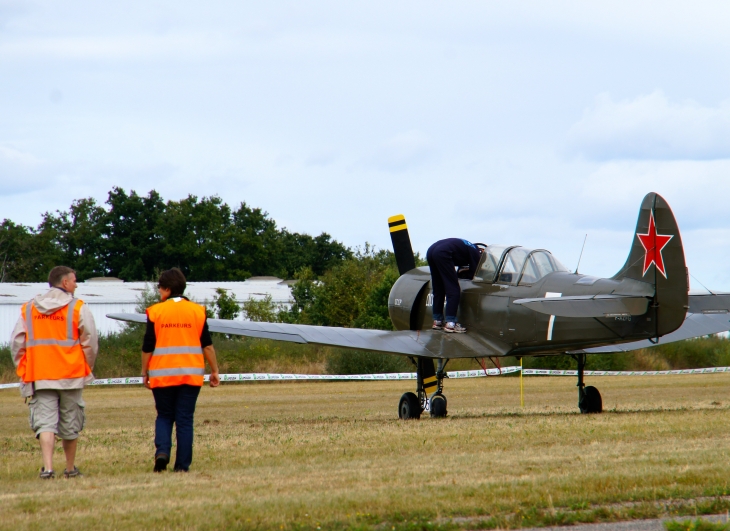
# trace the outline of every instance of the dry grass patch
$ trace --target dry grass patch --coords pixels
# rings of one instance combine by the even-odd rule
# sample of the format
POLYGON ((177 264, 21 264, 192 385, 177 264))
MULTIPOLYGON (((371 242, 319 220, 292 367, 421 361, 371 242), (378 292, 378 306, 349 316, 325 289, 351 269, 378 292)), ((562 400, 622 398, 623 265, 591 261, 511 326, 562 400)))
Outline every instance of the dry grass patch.
MULTIPOLYGON (((701 498, 715 510, 724 506, 730 474, 729 443, 730 376, 719 374, 663 377, 607 377, 590 379, 602 392, 607 413, 588 416, 577 414, 575 378, 525 378, 526 408, 520 408, 517 377, 446 381, 449 418, 402 422, 396 418, 397 401, 413 382, 270 383, 230 384, 217 389, 204 388, 197 408, 195 455, 190 475, 151 474, 154 409, 151 394, 140 388, 95 388, 86 390, 88 424, 79 444, 78 465, 87 476, 79 481, 38 481, 39 451, 28 428, 26 407, 15 390, 0 392, 0 506, 4 512, 0 528, 33 529, 53 520, 55 528, 77 530, 101 526, 121 529, 152 528, 368 529, 386 523, 388 528, 490 527, 566 521, 652 516, 661 501, 680 500, 673 507, 690 507, 701 498)), ((60 447, 56 467, 63 468, 60 447)))

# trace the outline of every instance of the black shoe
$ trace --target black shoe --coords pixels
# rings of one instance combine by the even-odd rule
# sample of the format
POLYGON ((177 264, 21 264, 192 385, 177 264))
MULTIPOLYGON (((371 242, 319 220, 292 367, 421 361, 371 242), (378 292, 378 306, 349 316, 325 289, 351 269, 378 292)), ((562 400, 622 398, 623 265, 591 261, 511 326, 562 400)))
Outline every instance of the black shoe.
POLYGON ((155 456, 155 463, 154 467, 153 472, 157 473, 165 471, 169 462, 169 456, 164 454, 159 454, 155 456))
POLYGON ((47 470, 43 467, 42 466, 39 476, 40 479, 54 479, 55 477, 55 472, 52 470, 47 470))
POLYGON ((63 474, 66 479, 83 477, 83 475, 75 465, 73 469, 74 470, 69 471, 65 468, 63 474))
POLYGON ((181 472, 184 473, 188 473, 189 471, 190 470, 179 467, 175 467, 174 470, 175 473, 181 472))

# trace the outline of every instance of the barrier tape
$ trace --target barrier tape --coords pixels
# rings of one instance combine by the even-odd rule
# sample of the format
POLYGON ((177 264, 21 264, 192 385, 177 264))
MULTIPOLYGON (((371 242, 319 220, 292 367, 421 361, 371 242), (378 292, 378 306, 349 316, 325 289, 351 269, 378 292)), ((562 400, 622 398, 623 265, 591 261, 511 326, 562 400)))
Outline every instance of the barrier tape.
MULTIPOLYGON (((344 375, 277 374, 273 373, 243 373, 239 374, 220 374, 220 382, 271 381, 357 381, 416 380, 416 373, 396 373, 344 375)), ((584 376, 641 376, 730 373, 730 367, 713 367, 694 369, 658 371, 584 371, 584 376)), ((494 368, 485 370, 481 369, 465 371, 448 371, 447 375, 450 379, 473 378, 502 375, 519 372, 520 366, 512 366, 499 369, 494 368)), ((142 377, 98 379, 90 383, 91 386, 104 385, 142 385, 142 377)), ((577 376, 577 370, 523 369, 523 375, 556 376, 577 376)), ((0 389, 18 388, 20 383, 0 384, 0 389)), ((205 375, 204 380, 209 382, 209 375, 205 375)))

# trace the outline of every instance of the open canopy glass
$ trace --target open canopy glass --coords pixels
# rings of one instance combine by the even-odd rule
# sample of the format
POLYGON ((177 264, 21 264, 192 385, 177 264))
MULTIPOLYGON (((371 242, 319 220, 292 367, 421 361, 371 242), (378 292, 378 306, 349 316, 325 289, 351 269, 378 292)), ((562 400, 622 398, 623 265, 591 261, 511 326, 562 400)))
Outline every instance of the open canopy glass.
POLYGON ((533 250, 518 246, 491 245, 487 247, 480 263, 480 268, 474 279, 479 280, 514 285, 529 285, 535 283, 550 273, 558 271, 568 272, 566 268, 546 250, 533 250))

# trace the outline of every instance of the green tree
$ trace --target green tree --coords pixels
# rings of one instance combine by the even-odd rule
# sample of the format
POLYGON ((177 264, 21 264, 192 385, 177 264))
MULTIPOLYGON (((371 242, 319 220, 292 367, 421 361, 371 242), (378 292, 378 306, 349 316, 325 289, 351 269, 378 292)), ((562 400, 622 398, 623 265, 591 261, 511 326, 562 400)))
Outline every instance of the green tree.
POLYGON ((145 196, 115 186, 109 193, 105 206, 97 205, 93 198, 77 199, 68 210, 44 214, 42 223, 35 229, 18 225, 7 219, 0 224, 0 281, 43 281, 53 266, 63 264, 76 269, 80 279, 95 276, 115 276, 127 281, 151 279, 160 271, 177 265, 192 281, 243 280, 251 276, 276 275, 290 279, 297 271, 309 267, 317 276, 351 256, 350 250, 324 232, 317 237, 280 230, 266 212, 243 203, 234 211, 217 196, 199 199, 192 195, 179 201, 164 201, 154 189, 145 196))
POLYGON ((38 238, 48 240, 54 249, 58 264, 71 264, 76 271, 77 278, 82 279, 97 276, 105 276, 106 270, 103 258, 104 242, 102 235, 105 225, 107 212, 101 207, 97 205, 93 198, 74 200, 69 211, 58 211, 54 214, 45 213, 39 228, 38 238))
POLYGON ((379 282, 375 283, 371 288, 357 318, 353 322, 354 327, 362 328, 388 330, 393 330, 393 328, 388 309, 388 303, 389 295, 394 283, 398 280, 400 276, 395 265, 387 267, 379 282))
POLYGON ((51 263, 55 251, 51 243, 48 239, 41 240, 32 228, 16 224, 6 218, 0 225, 0 282, 21 281, 46 281, 50 269, 46 267, 51 263))
POLYGON ((298 271, 305 267, 309 267, 315 275, 320 276, 336 265, 353 256, 352 251, 339 242, 333 240, 329 234, 323 233, 315 237, 305 234, 291 233, 283 229, 281 233, 280 250, 277 260, 281 271, 280 276, 291 278, 298 271))
POLYGON ((230 279, 227 263, 231 253, 229 242, 231 230, 231 210, 218 196, 199 199, 195 196, 191 195, 180 201, 168 201, 164 213, 159 217, 158 232, 161 241, 160 252, 167 267, 178 266, 183 272, 190 281, 210 281, 230 279))
POLYGON ((226 289, 220 287, 215 289, 216 295, 213 300, 212 306, 215 312, 215 316, 219 319, 233 320, 239 315, 241 309, 234 297, 229 294, 226 289))
POLYGON ((134 190, 128 195, 122 188, 116 187, 110 191, 106 203, 109 207, 105 220, 102 236, 104 240, 103 255, 106 270, 108 274, 129 281, 151 279, 156 269, 166 269, 170 267, 161 260, 162 238, 158 230, 159 220, 166 207, 159 194, 153 190, 145 197, 139 196, 134 190))
POLYGON ((258 300, 250 298, 242 304, 244 315, 248 320, 256 322, 279 322, 279 314, 280 308, 277 304, 273 302, 271 295, 267 294, 264 298, 258 300))
POLYGON ((367 244, 364 249, 358 249, 352 257, 336 265, 326 272, 316 281, 311 268, 304 268, 297 275, 297 282, 293 287, 292 294, 295 301, 285 318, 291 322, 330 326, 360 327, 392 329, 388 315, 387 304, 390 289, 398 276, 395 268, 393 254, 387 251, 376 251, 367 244))
POLYGON ((257 208, 250 208, 244 201, 232 215, 232 230, 229 242, 231 253, 228 266, 232 279, 242 280, 252 276, 279 275, 286 276, 282 275, 281 260, 281 234, 278 230, 275 221, 269 218, 267 213, 257 208))
POLYGON ((305 323, 310 321, 304 313, 312 304, 314 297, 315 275, 310 267, 304 267, 294 275, 296 282, 292 285, 292 289, 291 293, 293 302, 288 311, 282 311, 278 314, 280 322, 295 323, 305 323))
POLYGON ((144 314, 149 307, 160 302, 161 300, 160 295, 158 290, 153 288, 149 283, 145 283, 145 286, 136 298, 137 306, 136 304, 135 310, 137 313, 144 314))

